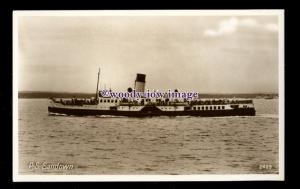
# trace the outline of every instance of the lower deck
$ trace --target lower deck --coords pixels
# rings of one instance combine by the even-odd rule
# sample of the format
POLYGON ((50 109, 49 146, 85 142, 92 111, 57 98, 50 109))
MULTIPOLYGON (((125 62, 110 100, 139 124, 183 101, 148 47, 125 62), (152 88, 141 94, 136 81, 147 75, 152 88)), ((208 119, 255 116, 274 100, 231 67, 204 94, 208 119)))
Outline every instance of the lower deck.
POLYGON ((223 109, 201 110, 202 111, 191 109, 192 110, 178 111, 163 111, 154 106, 147 106, 142 109, 139 111, 127 111, 109 110, 89 109, 71 108, 57 107, 53 107, 49 106, 48 109, 49 113, 55 113, 69 115, 83 116, 100 115, 124 116, 133 117, 157 116, 200 116, 204 117, 223 116, 255 116, 255 109, 252 107, 241 108, 227 109, 221 110, 223 109))

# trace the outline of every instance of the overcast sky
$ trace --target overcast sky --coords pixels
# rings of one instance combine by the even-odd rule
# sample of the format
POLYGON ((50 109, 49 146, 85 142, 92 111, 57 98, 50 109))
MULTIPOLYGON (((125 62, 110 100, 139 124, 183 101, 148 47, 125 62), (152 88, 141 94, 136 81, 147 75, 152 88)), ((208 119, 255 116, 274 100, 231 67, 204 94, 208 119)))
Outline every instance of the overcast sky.
POLYGON ((267 92, 278 92, 278 21, 276 16, 166 16, 142 16, 114 17, 110 16, 76 17, 49 16, 37 17, 22 16, 18 19, 19 51, 19 91, 51 91, 74 92, 95 92, 98 68, 101 67, 100 87, 104 89, 104 84, 116 91, 124 91, 129 87, 133 87, 136 73, 146 73, 146 88, 162 90, 177 88, 182 91, 196 91, 202 93, 244 93, 267 92))

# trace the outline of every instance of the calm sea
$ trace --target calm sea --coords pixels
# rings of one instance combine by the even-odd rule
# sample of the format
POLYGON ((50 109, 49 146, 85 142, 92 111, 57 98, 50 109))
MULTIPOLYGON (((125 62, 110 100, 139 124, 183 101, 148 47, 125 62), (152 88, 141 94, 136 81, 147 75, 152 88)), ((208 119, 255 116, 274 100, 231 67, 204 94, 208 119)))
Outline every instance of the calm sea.
POLYGON ((255 99, 254 103, 257 111, 257 117, 219 117, 215 118, 193 117, 163 117, 141 118, 111 117, 84 117, 62 116, 50 116, 47 111, 48 99, 19 99, 19 174, 26 174, 147 174, 252 174, 278 173, 278 119, 278 100, 255 99), (66 165, 71 167, 62 169, 55 165, 66 165))

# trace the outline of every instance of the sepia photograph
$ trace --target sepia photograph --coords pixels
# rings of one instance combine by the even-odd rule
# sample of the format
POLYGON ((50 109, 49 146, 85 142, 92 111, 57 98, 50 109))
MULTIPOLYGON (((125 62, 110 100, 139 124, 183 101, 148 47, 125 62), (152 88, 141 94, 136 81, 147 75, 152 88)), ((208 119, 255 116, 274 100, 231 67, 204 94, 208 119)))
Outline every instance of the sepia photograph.
POLYGON ((284 10, 123 10, 103 11, 13 11, 13 181, 20 181, 228 181, 251 180, 284 180, 284 10))

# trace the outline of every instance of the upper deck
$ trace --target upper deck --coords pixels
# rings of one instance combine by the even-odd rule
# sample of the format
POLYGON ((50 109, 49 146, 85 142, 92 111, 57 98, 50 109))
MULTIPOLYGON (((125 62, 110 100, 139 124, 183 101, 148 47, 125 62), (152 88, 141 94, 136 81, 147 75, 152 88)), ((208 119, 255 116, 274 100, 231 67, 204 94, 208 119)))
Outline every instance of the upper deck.
POLYGON ((136 100, 120 99, 107 98, 99 97, 97 100, 93 99, 80 99, 76 98, 68 99, 52 99, 55 103, 59 103, 63 105, 93 105, 114 106, 133 106, 131 105, 138 106, 150 105, 161 106, 184 106, 205 105, 228 105, 237 104, 235 105, 242 104, 253 104, 253 100, 249 99, 203 99, 187 101, 188 100, 172 99, 146 99, 144 98, 136 100))

